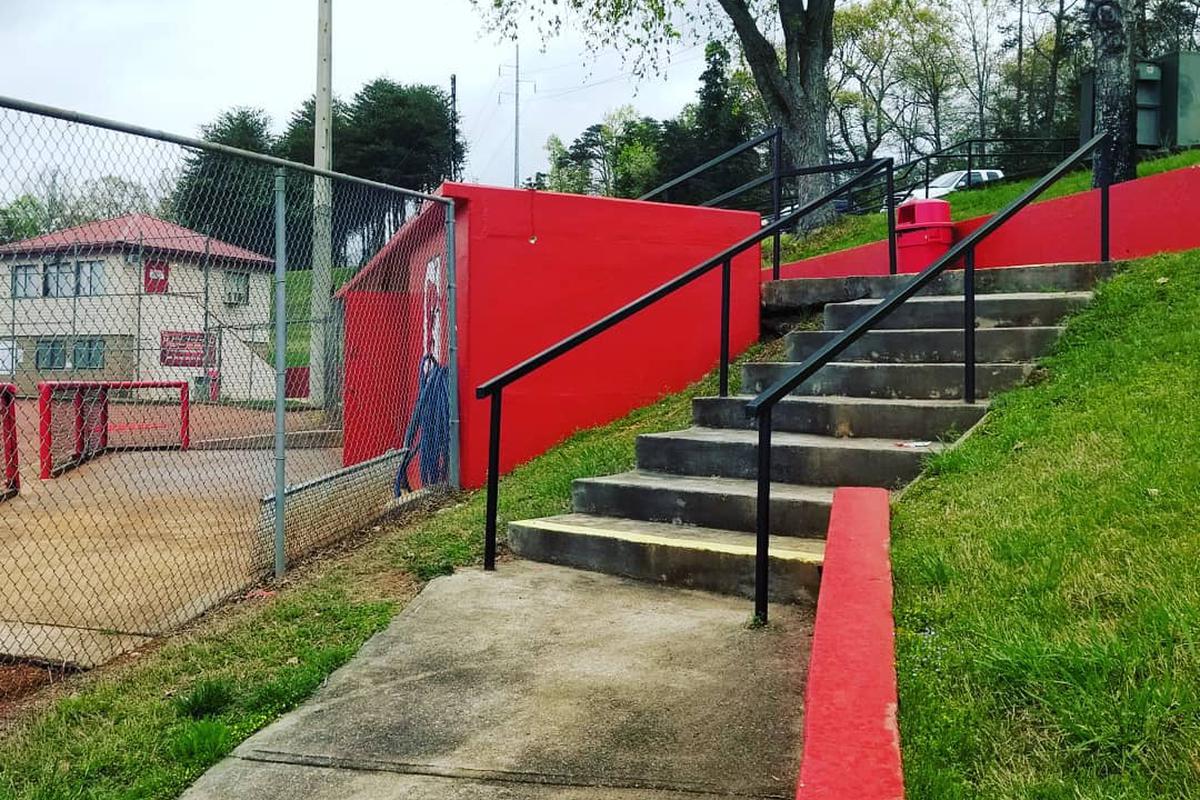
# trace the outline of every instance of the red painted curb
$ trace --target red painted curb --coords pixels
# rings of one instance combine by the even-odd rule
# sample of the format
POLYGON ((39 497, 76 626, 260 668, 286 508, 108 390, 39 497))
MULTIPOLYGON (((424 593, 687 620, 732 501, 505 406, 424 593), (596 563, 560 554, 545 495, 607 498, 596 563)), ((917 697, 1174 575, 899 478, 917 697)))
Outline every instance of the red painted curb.
POLYGON ((839 488, 835 493, 828 534, 806 690, 803 752, 796 800, 897 800, 904 796, 898 724, 891 569, 889 553, 890 528, 887 491, 873 488, 839 488))

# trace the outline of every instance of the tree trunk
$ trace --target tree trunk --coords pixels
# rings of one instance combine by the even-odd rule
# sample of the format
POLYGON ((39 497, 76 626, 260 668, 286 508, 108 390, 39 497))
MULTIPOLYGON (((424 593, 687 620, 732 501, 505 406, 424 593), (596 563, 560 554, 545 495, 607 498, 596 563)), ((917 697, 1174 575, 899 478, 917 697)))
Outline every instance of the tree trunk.
MULTIPOLYGON (((782 66, 775 47, 762 33, 746 0, 717 0, 732 20, 748 65, 770 117, 781 129, 793 166, 820 166, 828 163, 828 89, 826 72, 832 49, 833 0, 777 0, 781 28, 784 36, 784 62, 782 66)), ((828 174, 803 177, 796 182, 799 203, 804 204, 825 193, 831 185, 828 174)), ((829 221, 834 215, 832 203, 805 218, 802 226, 809 227, 829 221)))
POLYGON ((1137 166, 1134 65, 1135 18, 1126 12, 1121 0, 1089 0, 1087 8, 1088 23, 1095 55, 1096 131, 1109 133, 1109 139, 1095 151, 1093 158, 1095 186, 1135 179, 1137 166))

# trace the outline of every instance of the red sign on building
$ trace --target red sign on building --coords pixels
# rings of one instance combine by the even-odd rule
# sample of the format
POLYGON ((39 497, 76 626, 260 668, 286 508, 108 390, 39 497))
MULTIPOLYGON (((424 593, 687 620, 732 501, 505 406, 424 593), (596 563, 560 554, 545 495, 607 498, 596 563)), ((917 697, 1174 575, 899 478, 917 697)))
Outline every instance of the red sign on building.
POLYGON ((165 330, 160 332, 160 365, 176 367, 198 367, 215 366, 217 357, 217 339, 215 334, 207 334, 197 331, 173 331, 165 330))

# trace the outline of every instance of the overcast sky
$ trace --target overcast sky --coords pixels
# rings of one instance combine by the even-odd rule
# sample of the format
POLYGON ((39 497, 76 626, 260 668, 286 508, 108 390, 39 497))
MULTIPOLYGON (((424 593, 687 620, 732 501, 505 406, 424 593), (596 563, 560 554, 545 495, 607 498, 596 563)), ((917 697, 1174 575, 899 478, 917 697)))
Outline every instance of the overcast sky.
MULTIPOLYGON (((289 115, 315 88, 316 0, 0 0, 1 94, 67 108, 188 135, 223 110, 238 105, 263 107, 281 130, 289 115)), ((382 75, 400 82, 448 85, 452 72, 458 76, 460 110, 469 150, 466 179, 510 186, 513 173, 513 109, 511 73, 514 46, 486 30, 469 0, 333 0, 333 83, 335 94, 347 99, 366 81, 382 75)), ((531 30, 521 38, 522 76, 537 83, 522 85, 521 172, 524 177, 546 167, 544 144, 551 132, 569 140, 612 108, 631 102, 641 114, 671 116, 693 98, 703 66, 703 47, 680 47, 665 78, 632 79, 615 51, 591 60, 576 31, 543 45, 531 30)))

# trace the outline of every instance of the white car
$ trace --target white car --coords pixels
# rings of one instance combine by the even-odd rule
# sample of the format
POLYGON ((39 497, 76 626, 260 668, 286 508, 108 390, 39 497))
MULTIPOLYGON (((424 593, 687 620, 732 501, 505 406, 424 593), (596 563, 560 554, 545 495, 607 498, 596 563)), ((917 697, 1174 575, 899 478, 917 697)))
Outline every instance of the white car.
MULTIPOLYGON (((966 170, 959 170, 942 174, 931 180, 927 192, 923 183, 919 183, 901 202, 914 199, 939 198, 959 189, 966 188, 968 183, 966 170)), ((971 170, 971 186, 1002 179, 1004 175, 1003 171, 992 169, 971 170)))

